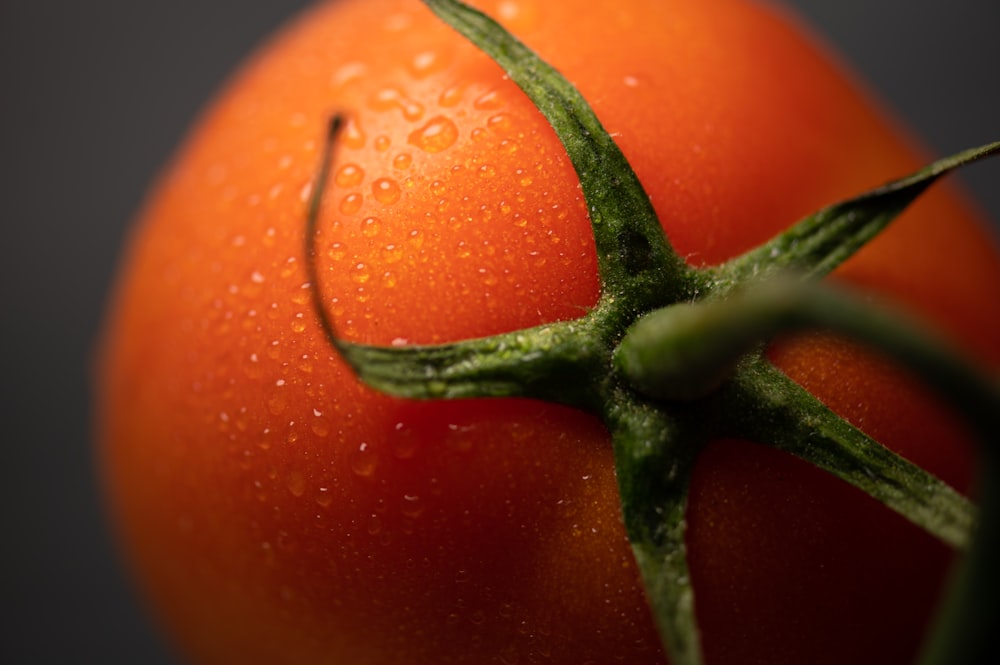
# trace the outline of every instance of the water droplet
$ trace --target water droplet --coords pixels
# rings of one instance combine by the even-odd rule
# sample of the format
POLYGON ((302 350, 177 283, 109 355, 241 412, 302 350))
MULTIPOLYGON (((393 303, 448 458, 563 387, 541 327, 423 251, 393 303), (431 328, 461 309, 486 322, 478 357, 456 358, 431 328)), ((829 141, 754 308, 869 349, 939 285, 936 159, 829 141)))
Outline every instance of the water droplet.
POLYGON ((429 153, 441 152, 454 144, 458 137, 458 130, 455 124, 449 119, 438 115, 422 127, 409 135, 409 143, 429 153))
POLYGON ((460 103, 464 95, 465 89, 464 85, 459 84, 451 87, 444 90, 439 97, 439 104, 444 107, 454 107, 460 103))
POLYGON ((397 283, 397 279, 394 273, 389 271, 385 271, 382 276, 381 280, 383 288, 394 288, 397 283))
POLYGON ((298 291, 294 292, 291 298, 292 302, 299 305, 304 305, 311 301, 311 294, 309 291, 309 284, 307 283, 302 285, 298 291))
POLYGON ((420 250, 423 246, 424 240, 423 236, 418 229, 412 229, 409 234, 408 241, 412 247, 416 250, 420 250))
POLYGON ((304 494, 306 486, 306 482, 302 473, 298 471, 292 471, 288 476, 286 480, 286 486, 291 494, 296 497, 300 497, 304 494))
POLYGON ((304 319, 304 315, 301 311, 295 315, 295 317, 290 324, 292 330, 297 333, 301 333, 306 329, 306 325, 304 319))
POLYGON ((498 16, 503 20, 508 22, 517 19, 520 15, 522 10, 519 4, 513 0, 504 0, 500 5, 498 9, 498 16))
POLYGON ((352 281, 358 284, 363 284, 369 281, 370 277, 370 273, 368 271, 367 265, 363 263, 359 263, 354 266, 354 271, 351 276, 352 281))
POLYGON ((387 264, 394 264, 399 262, 402 258, 402 250, 398 245, 390 244, 383 247, 382 256, 383 261, 387 264))
POLYGON ((411 459, 416 456, 418 448, 418 442, 411 429, 404 422, 398 422, 394 427, 394 431, 391 440, 391 448, 394 456, 398 459, 402 460, 411 459))
POLYGON ((503 130, 509 128, 511 124, 511 119, 509 115, 502 113, 493 116, 488 119, 487 123, 490 129, 495 130, 503 130))
POLYGON ((342 86, 354 81, 359 80, 367 73, 367 67, 364 63, 358 62, 350 62, 341 66, 333 75, 330 82, 335 86, 342 86))
POLYGON ((387 87, 379 91, 371 98, 370 103, 371 108, 378 111, 388 111, 396 109, 400 110, 406 119, 413 121, 420 119, 424 113, 424 109, 423 105, 407 97, 399 88, 387 87))
POLYGON ((358 149, 363 148, 367 139, 365 133, 354 118, 349 118, 343 129, 342 134, 343 139, 346 146, 353 149, 358 149))
POLYGON ((312 194, 312 182, 307 182, 300 191, 300 200, 303 202, 308 202, 312 194))
POLYGON ((383 135, 379 135, 374 141, 374 145, 377 151, 384 152, 390 148, 391 144, 391 139, 387 136, 383 135))
POLYGON ((407 169, 411 166, 413 159, 411 154, 407 153, 399 153, 393 160, 393 165, 396 169, 403 170, 407 169))
POLYGON ((280 276, 284 279, 291 277, 296 271, 296 257, 293 256, 288 258, 286 262, 280 272, 280 276))
POLYGON ((368 521, 367 530, 370 535, 377 535, 382 532, 383 526, 381 518, 377 515, 373 514, 368 521))
POLYGON ((467 570, 461 569, 456 572, 455 579, 455 583, 465 583, 469 582, 471 578, 471 574, 467 570))
POLYGON ((257 353, 251 353, 247 360, 243 365, 244 373, 247 377, 253 379, 260 378, 263 372, 259 357, 257 353))
POLYGON ((506 154, 512 155, 518 152, 519 148, 517 143, 509 139, 505 139, 500 142, 499 147, 499 151, 506 154))
POLYGON ((315 500, 318 505, 325 508, 331 505, 333 501, 333 497, 328 488, 326 487, 319 487, 317 496, 316 496, 315 500))
POLYGON ((357 193, 352 193, 343 198, 340 204, 340 211, 344 214, 353 214, 359 211, 363 202, 363 197, 357 193))
POLYGON ((420 497, 416 495, 404 495, 400 504, 400 511, 403 516, 410 518, 418 518, 424 511, 424 506, 420 499, 420 497))
POLYGON ((363 182, 364 176, 364 171, 358 164, 348 163, 339 168, 335 176, 335 183, 341 187, 351 187, 359 185, 363 182))
POLYGON ((353 452, 350 462, 352 470, 359 477, 367 478, 374 475, 377 465, 377 457, 374 451, 369 444, 362 442, 357 450, 353 452))
POLYGON ((329 422, 326 418, 318 417, 311 422, 311 429, 316 436, 323 437, 329 436, 330 428, 329 422))
POLYGON ((434 51, 422 51, 414 56, 410 62, 410 69, 414 76, 419 78, 423 78, 444 67, 445 63, 445 59, 438 53, 434 51))
POLYGON ((449 424, 447 427, 448 431, 445 442, 446 446, 451 449, 460 452, 467 452, 472 449, 473 443, 473 437, 471 433, 474 427, 455 424, 449 424))
POLYGON ((265 232, 262 242, 265 247, 272 247, 274 246, 277 233, 275 227, 269 227, 265 232))
POLYGON ((486 178, 490 178, 496 175, 496 170, 493 166, 489 165, 481 165, 478 171, 480 177, 486 178))
POLYGON ((333 261, 340 261, 344 259, 346 255, 346 252, 341 242, 333 242, 331 245, 327 253, 328 257, 333 261))
POLYGON ((388 178, 379 178, 372 184, 372 188, 375 199, 379 202, 385 205, 390 205, 398 202, 401 196, 401 189, 396 181, 388 178))
POLYGON ((473 104, 475 108, 482 110, 495 110, 500 108, 504 105, 504 101, 497 91, 493 90, 483 94, 475 100, 473 104))
POLYGON ((380 220, 375 217, 369 217, 364 219, 361 226, 362 235, 367 238, 374 238, 380 233, 380 220))
POLYGON ((634 88, 638 86, 640 82, 638 78, 634 76, 624 76, 623 81, 624 85, 631 88, 634 88))

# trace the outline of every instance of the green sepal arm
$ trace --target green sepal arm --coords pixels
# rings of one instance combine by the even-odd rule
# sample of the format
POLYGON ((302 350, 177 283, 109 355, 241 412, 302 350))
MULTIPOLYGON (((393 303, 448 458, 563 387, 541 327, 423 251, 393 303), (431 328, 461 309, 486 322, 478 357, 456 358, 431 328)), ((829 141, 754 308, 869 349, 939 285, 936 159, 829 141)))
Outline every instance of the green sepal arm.
POLYGON ((855 197, 829 206, 807 216, 767 242, 708 271, 715 277, 712 298, 723 297, 732 289, 751 280, 758 280, 792 271, 810 279, 818 279, 828 274, 878 235, 938 179, 954 170, 1000 153, 1000 142, 993 142, 939 159, 913 173, 855 197))
POLYGON ((563 145, 579 179, 591 219, 604 297, 670 302, 681 297, 681 291, 691 270, 682 258, 674 251, 665 235, 647 194, 629 163, 586 101, 571 83, 490 17, 475 9, 454 0, 425 0, 425 4, 436 14, 493 59, 522 90, 547 120, 563 145))

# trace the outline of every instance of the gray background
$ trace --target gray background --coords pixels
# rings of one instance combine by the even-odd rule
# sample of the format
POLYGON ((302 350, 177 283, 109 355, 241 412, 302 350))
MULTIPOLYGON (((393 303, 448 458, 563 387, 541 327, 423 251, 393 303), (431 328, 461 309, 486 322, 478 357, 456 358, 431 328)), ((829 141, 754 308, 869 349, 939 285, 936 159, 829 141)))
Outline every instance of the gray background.
MULTIPOLYGON (((306 4, 304 0, 111 0, 74 1, 0 0, 0 217, 1 221, 0 404, 3 450, 0 460, 0 604, 0 662, 19 665, 59 663, 146 664, 176 663, 143 615, 122 577, 99 509, 88 437, 87 356, 126 225, 150 181, 205 100, 252 46, 287 16, 306 4)), ((995 76, 1000 59, 1000 4, 993 0, 874 2, 870 0, 798 0, 794 1, 934 149, 941 154, 1000 137, 1000 98, 995 76)), ((1000 160, 971 168, 961 176, 996 220, 1000 220, 1000 160)))

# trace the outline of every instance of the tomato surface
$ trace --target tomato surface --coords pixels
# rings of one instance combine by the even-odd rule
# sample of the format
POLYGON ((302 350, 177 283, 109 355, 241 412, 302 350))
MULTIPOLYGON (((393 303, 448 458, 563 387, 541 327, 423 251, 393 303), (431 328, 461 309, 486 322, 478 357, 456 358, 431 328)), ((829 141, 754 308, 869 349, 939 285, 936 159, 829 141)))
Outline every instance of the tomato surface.
MULTIPOLYGON (((414 0, 341 0, 318 5, 289 26, 249 62, 202 118, 142 211, 111 307, 99 362, 98 421, 107 496, 136 577, 185 657, 202 664, 666 663, 621 521, 609 437, 599 420, 571 409, 524 399, 418 402, 390 398, 360 385, 326 340, 311 307, 311 288, 318 287, 343 337, 375 344, 438 343, 579 317, 599 296, 594 244, 576 175, 550 127, 499 68, 414 0), (303 263, 303 232, 328 118, 336 111, 348 114, 319 218, 320 284, 309 285, 303 263)), ((496 17, 579 88, 639 174, 675 248, 696 265, 716 263, 762 242, 810 211, 908 172, 925 161, 880 109, 858 89, 805 30, 773 8, 736 0, 541 0, 478 0, 472 4, 496 17)), ((688 553, 707 663, 905 663, 913 659, 953 555, 947 548, 858 492, 806 464, 753 442, 719 441, 709 446, 694 472, 688 515, 688 553)), ((1000 262, 979 220, 943 185, 834 274, 904 303, 962 341, 985 365, 1000 365, 1000 312, 983 304, 984 285, 1000 285, 1000 262)), ((865 431, 961 488, 969 488, 973 464, 961 425, 905 374, 842 342, 811 336, 775 344, 769 355, 780 367, 865 431)))

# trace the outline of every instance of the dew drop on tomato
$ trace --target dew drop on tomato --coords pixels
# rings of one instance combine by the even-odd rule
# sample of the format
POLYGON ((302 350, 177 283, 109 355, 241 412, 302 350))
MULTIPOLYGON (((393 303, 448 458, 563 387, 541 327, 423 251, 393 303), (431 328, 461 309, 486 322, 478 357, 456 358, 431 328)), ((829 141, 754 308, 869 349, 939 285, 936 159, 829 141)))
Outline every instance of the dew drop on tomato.
POLYGON ((409 153, 400 153, 393 158, 393 165, 396 169, 405 170, 411 166, 413 159, 412 155, 409 153))
POLYGON ((357 164, 350 163, 344 165, 338 169, 335 178, 335 183, 341 187, 351 187, 359 185, 364 181, 364 170, 357 164))
POLYGON ((435 51, 422 51, 416 55, 411 59, 409 68, 411 73, 418 78, 423 78, 443 68, 447 63, 445 58, 439 53, 435 51))
POLYGON ((489 128, 494 131, 507 129, 511 126, 512 120, 506 113, 499 113, 489 118, 487 122, 489 128))
POLYGON ((371 99, 369 105, 373 110, 382 111, 399 110, 407 120, 414 121, 418 120, 424 115, 424 106, 407 96, 397 88, 387 87, 377 92, 371 99))
POLYGON ((317 437, 327 437, 330 431, 330 425, 328 420, 322 417, 318 417, 310 423, 311 430, 317 437))
POLYGON ((352 281, 359 285, 367 283, 371 276, 365 263, 357 263, 355 266, 351 276, 352 281))
POLYGON ((382 249, 382 259, 385 264, 394 264, 400 262, 403 254, 401 247, 395 244, 387 244, 382 249))
POLYGON ((368 478, 373 476, 377 467, 378 460, 375 452, 368 443, 362 442, 357 449, 352 453, 350 462, 353 473, 359 477, 368 478))
POLYGON ((327 252, 327 256, 331 261, 336 262, 343 260, 346 256, 346 252, 341 242, 333 242, 327 252))
POLYGON ((333 497, 328 488, 326 487, 318 487, 315 501, 320 507, 325 508, 330 506, 333 501, 333 497))
POLYGON ((394 288, 397 283, 397 278, 395 274, 390 271, 385 271, 382 276, 381 281, 381 285, 385 288, 394 288))
POLYGON ((359 211, 363 202, 363 197, 357 193, 353 193, 346 196, 341 200, 340 207, 340 212, 344 214, 353 214, 359 211))
POLYGON ((381 225, 380 220, 376 217, 369 217, 364 219, 361 226, 362 235, 367 238, 373 238, 377 236, 381 229, 381 225))
POLYGON ((429 153, 438 153, 450 147, 458 140, 458 130, 453 121, 442 116, 437 116, 429 121, 424 125, 410 134, 408 139, 409 143, 429 153))
POLYGON ((406 460, 413 459, 416 455, 418 451, 418 441, 410 427, 405 422, 398 422, 394 427, 394 431, 390 443, 393 456, 399 460, 406 460))
POLYGON ((383 529, 382 519, 377 515, 372 514, 370 518, 367 525, 367 531, 370 535, 375 536, 381 533, 383 529))
POLYGON ((497 91, 493 90, 480 96, 473 102, 473 106, 477 109, 482 110, 496 110, 500 108, 504 105, 504 101, 497 91))
POLYGON ((460 103, 464 96, 464 87, 460 85, 456 85, 445 89, 441 94, 438 101, 439 105, 446 108, 456 106, 460 103))
POLYGON ((421 516, 424 511, 424 504, 418 495, 404 495, 400 503, 400 513, 404 516, 413 519, 421 516))
POLYGON ((399 185, 395 180, 388 178, 380 178, 375 181, 372 186, 373 195, 376 201, 385 205, 392 205, 399 201, 401 194, 401 190, 399 185))

